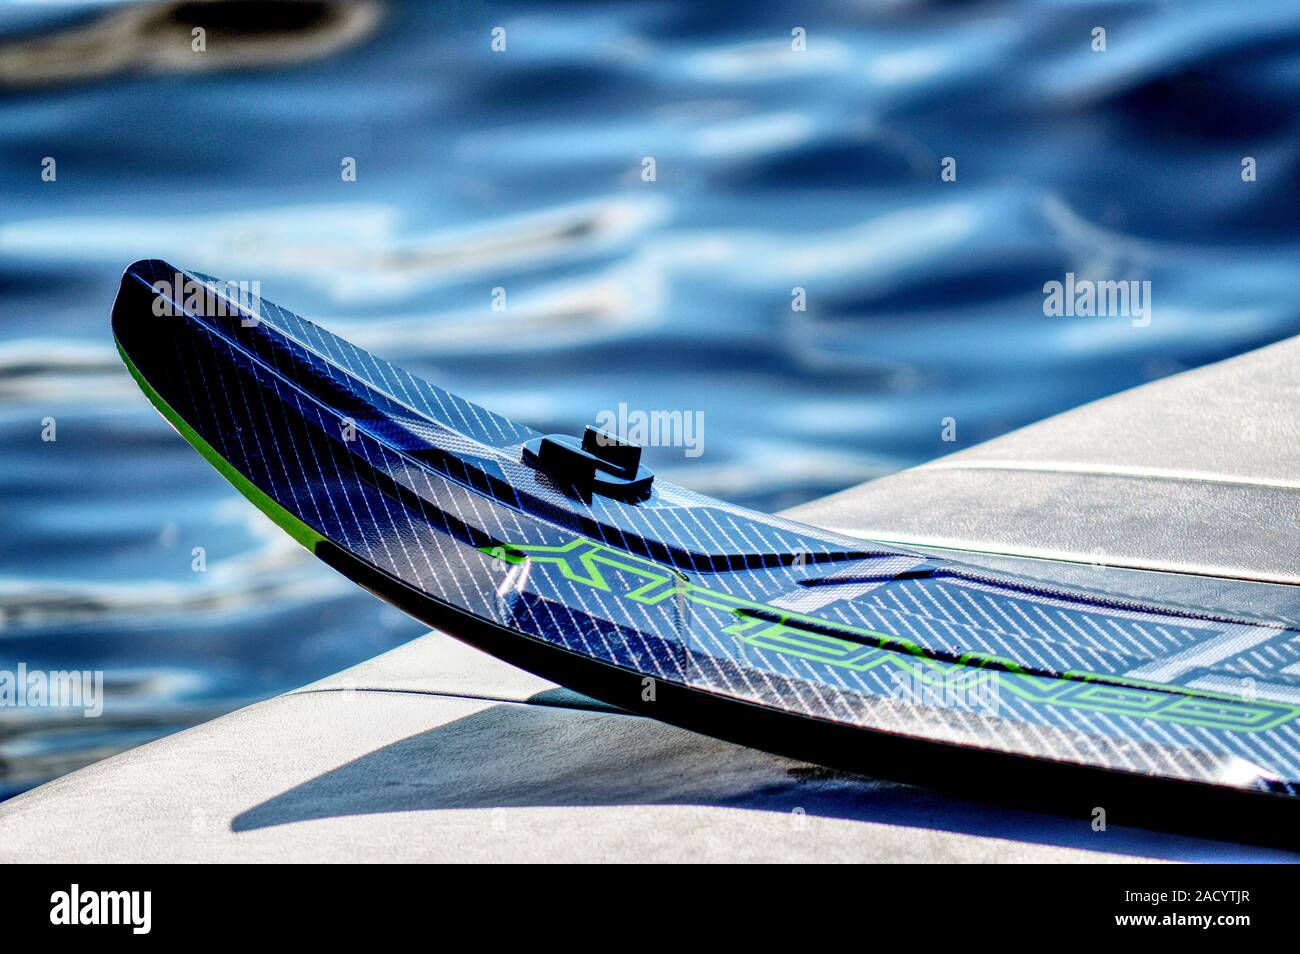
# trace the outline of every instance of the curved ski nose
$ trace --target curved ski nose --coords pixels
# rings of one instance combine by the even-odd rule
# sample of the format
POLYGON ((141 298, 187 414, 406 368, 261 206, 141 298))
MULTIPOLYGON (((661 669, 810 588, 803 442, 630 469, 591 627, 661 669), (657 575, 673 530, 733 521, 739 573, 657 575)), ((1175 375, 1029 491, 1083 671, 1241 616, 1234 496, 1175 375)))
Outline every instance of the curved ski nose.
POLYGON ((125 269, 112 310, 111 321, 115 336, 123 346, 142 346, 153 338, 166 337, 176 330, 175 325, 197 322, 207 323, 215 329, 214 321, 227 322, 230 328, 251 326, 259 322, 261 317, 260 281, 227 282, 195 274, 158 259, 144 259, 132 263, 125 269))
POLYGON ((259 281, 227 281, 191 273, 156 258, 134 262, 125 270, 112 313, 112 326, 119 346, 131 366, 174 408, 195 392, 208 393, 218 390, 247 396, 270 387, 279 379, 331 409, 339 417, 363 423, 393 422, 403 411, 370 382, 338 365, 338 340, 300 318, 290 324, 290 314, 261 298, 259 281))
POLYGON ((130 365, 169 402, 177 395, 168 392, 177 384, 189 385, 193 382, 176 380, 174 373, 180 348, 199 346, 195 336, 235 343, 240 328, 250 328, 260 321, 260 290, 254 282, 222 282, 201 277, 158 259, 145 259, 134 262, 125 269, 111 313, 111 324, 116 342, 130 365))

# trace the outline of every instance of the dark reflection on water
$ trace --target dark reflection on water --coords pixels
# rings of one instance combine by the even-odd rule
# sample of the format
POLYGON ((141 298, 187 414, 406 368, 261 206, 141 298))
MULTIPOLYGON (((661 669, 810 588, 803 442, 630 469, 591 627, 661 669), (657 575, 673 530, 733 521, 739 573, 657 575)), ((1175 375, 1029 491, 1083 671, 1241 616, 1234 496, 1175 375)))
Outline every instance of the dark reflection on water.
POLYGON ((8 530, 0 539, 0 668, 104 669, 109 700, 98 721, 43 709, 0 712, 0 785, 8 793, 145 739, 336 670, 405 640, 420 630, 307 558, 237 495, 148 408, 113 354, 106 317, 120 268, 136 257, 160 257, 229 279, 260 280, 265 294, 465 395, 544 430, 572 430, 615 407, 704 411, 704 456, 652 447, 648 461, 671 480, 772 510, 968 445, 1054 411, 1300 332, 1298 240, 1300 9, 1294 2, 1186 3, 798 4, 797 11, 704 4, 323 4, 274 10, 276 31, 244 26, 250 7, 27 6, 0 11, 0 492, 8 530), (1044 317, 1042 284, 1065 275, 1152 281, 1152 320, 1044 317), (189 52, 189 27, 209 22, 208 52, 189 52), (957 158, 957 182, 938 180, 943 156, 957 158), (356 158, 357 182, 340 181, 342 157, 356 158), (506 27, 506 52, 490 51, 492 27, 506 27), (42 418, 57 419, 57 442, 40 440, 42 418), (1107 52, 1089 49, 1096 25, 1107 28, 1107 52), (1244 156, 1256 158, 1258 181, 1242 182, 1244 156), (794 26, 807 29, 807 51, 790 49, 794 26), (957 420, 957 443, 940 440, 945 417, 957 420), (57 181, 40 180, 45 156, 57 160, 57 181), (194 547, 206 549, 207 572, 191 571, 194 547), (791 311, 794 287, 806 289, 807 311, 791 311), (642 181, 643 158, 654 157, 657 181, 642 181), (493 288, 506 289, 507 309, 491 309, 493 288))

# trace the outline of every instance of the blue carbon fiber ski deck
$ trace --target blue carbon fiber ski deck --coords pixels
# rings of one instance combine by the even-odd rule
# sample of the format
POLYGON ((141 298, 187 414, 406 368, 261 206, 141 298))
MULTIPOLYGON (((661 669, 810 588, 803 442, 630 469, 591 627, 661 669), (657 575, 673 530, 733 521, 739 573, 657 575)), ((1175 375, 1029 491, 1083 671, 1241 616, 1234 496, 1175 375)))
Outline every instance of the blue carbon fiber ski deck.
MULTIPOLYGON (((636 504, 597 495, 587 501, 522 459, 522 447, 540 434, 435 387, 262 299, 254 313, 223 294, 219 282, 145 260, 126 270, 112 322, 122 357, 152 402, 243 494, 326 561, 421 619, 591 695, 690 727, 817 760, 909 777, 932 778, 928 760, 960 752, 966 763, 1030 772, 1073 768, 1152 785, 1153 798, 1184 791, 1232 791, 1260 805, 1294 805, 1300 773, 1300 638, 1291 621, 1242 618, 1205 608, 1159 605, 1006 577, 760 514, 659 481, 636 504), (176 285, 178 274, 212 294, 187 297, 176 285), (909 759, 915 772, 874 761, 909 759)), ((1040 777, 1073 784, 1069 771, 1040 777)))

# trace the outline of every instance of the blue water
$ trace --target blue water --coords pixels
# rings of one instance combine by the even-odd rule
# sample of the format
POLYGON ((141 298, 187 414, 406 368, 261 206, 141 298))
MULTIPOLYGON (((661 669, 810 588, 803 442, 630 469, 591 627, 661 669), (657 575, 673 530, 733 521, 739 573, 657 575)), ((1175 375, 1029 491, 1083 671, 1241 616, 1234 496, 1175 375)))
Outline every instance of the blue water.
POLYGON ((151 256, 229 279, 260 281, 263 294, 463 395, 545 431, 572 431, 617 406, 703 412, 703 455, 651 447, 647 461, 665 478, 760 508, 779 509, 968 445, 1109 393, 1300 333, 1300 6, 1293 1, 903 3, 766 5, 397 3, 341 8, 336 16, 280 15, 277 36, 213 29, 204 61, 186 55, 192 9, 152 13, 117 4, 0 7, 0 605, 0 668, 103 669, 108 687, 102 718, 49 709, 0 709, 0 794, 12 793, 118 750, 335 671, 419 634, 421 627, 359 591, 298 549, 238 495, 149 408, 114 355, 106 316, 123 265, 151 256), (1081 277, 1151 280, 1151 319, 1044 316, 1042 285, 1072 271, 1081 277), (957 159, 957 181, 940 181, 942 157, 957 159), (492 27, 506 28, 506 51, 490 50, 492 27), (1106 52, 1089 48, 1096 25, 1107 28, 1106 52), (356 182, 341 180, 342 157, 356 159, 356 182), (193 547, 206 548, 207 572, 191 569, 193 547), (791 50, 791 28, 806 29, 807 50, 791 50), (1241 180, 1244 156, 1256 159, 1257 181, 1241 180), (791 310, 793 288, 806 290, 807 311, 791 310), (45 156, 57 160, 55 182, 40 178, 45 156), (41 440, 44 418, 55 418, 57 441, 41 440), (36 45, 87 30, 86 42, 36 45), (943 419, 954 418, 957 441, 942 441, 943 419))

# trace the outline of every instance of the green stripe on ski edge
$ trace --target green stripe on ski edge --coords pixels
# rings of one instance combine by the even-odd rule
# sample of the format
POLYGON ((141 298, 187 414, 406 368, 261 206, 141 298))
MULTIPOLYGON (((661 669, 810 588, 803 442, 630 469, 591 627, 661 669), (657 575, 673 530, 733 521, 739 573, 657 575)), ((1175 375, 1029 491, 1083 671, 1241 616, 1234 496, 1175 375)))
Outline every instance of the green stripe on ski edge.
POLYGON ((316 546, 326 539, 281 506, 247 479, 186 423, 146 380, 115 337, 114 342, 125 365, 143 393, 168 422, 224 477, 245 497, 297 542, 314 553, 316 546))

